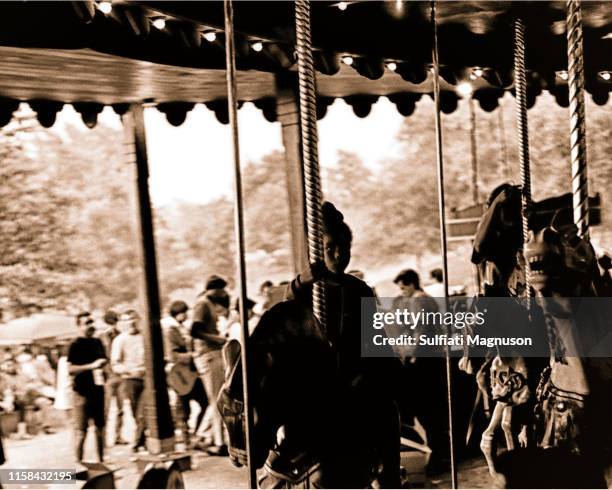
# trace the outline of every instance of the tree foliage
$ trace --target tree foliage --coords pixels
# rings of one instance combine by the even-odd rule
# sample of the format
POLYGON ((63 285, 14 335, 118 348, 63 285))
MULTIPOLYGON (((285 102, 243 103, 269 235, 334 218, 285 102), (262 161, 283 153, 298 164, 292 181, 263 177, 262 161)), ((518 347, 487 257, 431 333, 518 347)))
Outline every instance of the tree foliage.
MULTIPOLYGON (((67 125, 61 133, 36 127, 27 133, 0 132, 0 247, 0 306, 19 314, 34 306, 42 308, 101 308, 135 301, 140 285, 139 246, 134 230, 136 221, 134 167, 125 161, 122 131, 101 125, 87 131, 67 125)), ((433 103, 424 96, 411 116, 406 118, 396 137, 402 146, 400 155, 382 162, 378 167, 368 166, 354 152, 340 151, 335 165, 323 166, 324 197, 336 204, 354 231, 353 266, 369 269, 390 265, 402 267, 402 256, 437 256, 439 247, 437 180, 433 103)), ((232 280, 235 274, 234 202, 225 196, 203 204, 181 202, 155 209, 156 239, 162 299, 167 301, 177 289, 201 289, 206 276, 215 272, 232 280)), ((289 222, 284 155, 274 151, 259 161, 244 164, 243 179, 248 279, 251 290, 265 279, 279 280, 291 278, 289 222)), ((542 95, 529 113, 533 198, 538 199, 570 191, 570 171, 568 110, 557 106, 549 95, 542 95)), ((476 105, 480 201, 496 186, 505 181, 520 182, 514 120, 514 99, 507 94, 497 111, 487 114, 476 105)), ((472 205, 469 106, 463 100, 454 114, 442 116, 447 210, 472 205)), ((611 246, 612 214, 606 211, 612 206, 612 133, 608 108, 587 104, 588 159, 591 190, 602 194, 604 224, 592 233, 602 246, 611 246)))
POLYGON ((63 219, 61 209, 67 202, 54 183, 53 175, 44 160, 36 158, 26 150, 26 135, 4 132, 0 137, 0 233, 2 254, 0 261, 0 295, 4 306, 19 311, 26 310, 33 305, 46 306, 74 292, 69 280, 78 268, 69 255, 69 241, 74 229, 63 219))

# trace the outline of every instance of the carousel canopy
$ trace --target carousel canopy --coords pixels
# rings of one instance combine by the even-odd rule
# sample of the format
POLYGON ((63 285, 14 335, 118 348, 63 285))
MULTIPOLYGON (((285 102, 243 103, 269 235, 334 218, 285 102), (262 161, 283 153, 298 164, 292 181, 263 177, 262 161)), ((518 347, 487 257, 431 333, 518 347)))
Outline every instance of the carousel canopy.
MULTIPOLYGON (((88 1, 64 2, 0 2, 0 122, 5 122, 20 101, 28 101, 44 126, 52 125, 63 103, 72 103, 88 125, 93 125, 104 105, 111 105, 121 114, 131 102, 154 102, 172 124, 180 124, 195 103, 205 103, 223 123, 227 121, 222 1, 88 1)), ((339 2, 317 1, 312 3, 313 44, 318 75, 319 117, 335 98, 345 98, 358 116, 365 117, 379 96, 387 96, 404 116, 410 114, 421 96, 432 93, 431 68, 432 25, 430 19, 430 2, 387 1, 339 2)), ((527 37, 528 102, 531 106, 542 89, 550 91, 561 105, 567 105, 567 70, 565 2, 544 2, 463 1, 437 3, 442 84, 442 111, 449 113, 456 109, 458 98, 455 89, 459 83, 470 82, 483 110, 493 110, 505 90, 513 90, 513 19, 520 15, 526 23, 527 37)), ((234 3, 237 44, 238 91, 240 100, 254 102, 269 120, 274 121, 277 76, 292 76, 296 71, 293 2, 238 1, 234 3)), ((612 2, 590 1, 582 4, 585 54, 585 87, 597 104, 606 104, 612 83, 612 2)))

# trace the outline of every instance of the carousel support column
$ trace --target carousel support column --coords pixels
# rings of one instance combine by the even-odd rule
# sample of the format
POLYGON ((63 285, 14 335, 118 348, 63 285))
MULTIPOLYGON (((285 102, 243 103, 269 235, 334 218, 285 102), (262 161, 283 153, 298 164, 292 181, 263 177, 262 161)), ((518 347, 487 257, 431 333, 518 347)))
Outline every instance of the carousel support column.
POLYGON ((308 266, 308 247, 307 243, 304 189, 304 173, 301 148, 301 134, 299 110, 298 83, 296 75, 290 72, 281 72, 276 75, 276 89, 277 117, 282 129, 282 138, 285 151, 285 165, 291 227, 290 231, 291 237, 293 265, 295 274, 302 272, 308 266))
POLYGON ((143 300, 144 322, 143 334, 145 345, 145 368, 144 415, 148 431, 147 448, 152 456, 174 451, 174 427, 169 402, 164 363, 163 341, 160 320, 160 305, 153 223, 148 183, 149 175, 143 109, 141 104, 132 104, 127 114, 123 117, 125 134, 126 154, 136 168, 136 180, 137 202, 139 214, 139 224, 137 228, 141 246, 140 258, 143 265, 143 300))
MULTIPOLYGON (((443 264, 443 281, 446 312, 450 310, 449 306, 448 271, 448 256, 447 243, 444 174, 443 141, 441 118, 440 95, 440 87, 436 9, 436 0, 432 0, 430 4, 431 10, 431 24, 433 28, 432 39, 433 85, 435 109, 436 150, 439 218, 440 234, 440 241, 443 264)), ((447 398, 450 460, 451 468, 451 489, 458 488, 454 438, 452 391, 452 376, 450 352, 448 344, 445 348, 447 398)))
POLYGON ((574 221, 578 229, 578 235, 585 239, 589 240, 588 183, 586 149, 586 135, 584 89, 583 38, 582 29, 581 0, 567 0, 567 38, 568 60, 568 81, 570 108, 570 133, 572 173, 572 186, 574 217, 574 221))

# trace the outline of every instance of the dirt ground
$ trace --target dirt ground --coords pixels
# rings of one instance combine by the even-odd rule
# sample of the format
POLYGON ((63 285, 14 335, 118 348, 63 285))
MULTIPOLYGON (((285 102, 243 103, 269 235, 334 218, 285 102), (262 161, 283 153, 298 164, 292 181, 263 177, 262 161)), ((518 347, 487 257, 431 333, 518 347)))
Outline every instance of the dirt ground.
MULTIPOLYGON (((63 426, 56 434, 39 434, 28 440, 17 440, 6 436, 3 441, 7 461, 1 469, 59 469, 74 470, 76 466, 73 454, 72 431, 66 414, 63 426)), ((246 468, 235 468, 226 457, 211 457, 200 451, 192 451, 192 470, 182 473, 186 488, 210 489, 237 488, 248 488, 248 474, 246 468)), ((114 470, 116 488, 136 488, 140 477, 137 463, 131 460, 132 454, 128 445, 110 446, 107 450, 107 465, 114 470)), ((459 488, 491 488, 492 483, 489 477, 483 458, 474 458, 459 464, 458 478, 459 488)), ((428 481, 423 473, 424 458, 419 451, 404 454, 403 462, 409 474, 409 479, 412 488, 450 488, 450 475, 446 475, 439 481, 428 481)), ((85 450, 85 461, 96 461, 92 432, 88 437, 85 450)), ((128 410, 124 418, 123 437, 129 441, 133 429, 133 421, 128 410)), ((66 485, 52 485, 44 487, 40 485, 9 485, 2 482, 4 488, 54 488, 65 489, 66 485)), ((110 424, 108 428, 109 444, 112 443, 110 434, 114 434, 114 410, 111 409, 110 424)))
MULTIPOLYGON (((50 435, 42 434, 30 440, 18 441, 8 438, 4 442, 7 459, 3 469, 61 468, 74 470, 74 459, 72 455, 72 436, 70 430, 66 429, 50 435)), ((228 458, 212 457, 196 450, 192 455, 192 470, 183 473, 186 488, 248 488, 248 475, 244 468, 235 468, 230 462, 228 458)), ((140 476, 135 462, 130 461, 131 452, 128 446, 116 446, 108 449, 108 466, 115 470, 116 488, 136 488, 140 476)), ((483 460, 475 459, 459 464, 459 488, 491 488, 491 483, 483 460)), ((439 482, 434 483, 426 481, 424 475, 418 471, 419 457, 415 451, 414 458, 414 466, 411 470, 410 479, 413 488, 450 488, 450 479, 448 475, 439 482)), ((94 460, 94 450, 92 442, 86 449, 86 459, 94 460)), ((21 485, 8 485, 2 484, 6 488, 41 488, 40 485, 25 486, 21 485)), ((57 485, 52 488, 66 488, 65 485, 57 485)), ((91 433, 89 440, 91 443, 93 438, 91 433)))

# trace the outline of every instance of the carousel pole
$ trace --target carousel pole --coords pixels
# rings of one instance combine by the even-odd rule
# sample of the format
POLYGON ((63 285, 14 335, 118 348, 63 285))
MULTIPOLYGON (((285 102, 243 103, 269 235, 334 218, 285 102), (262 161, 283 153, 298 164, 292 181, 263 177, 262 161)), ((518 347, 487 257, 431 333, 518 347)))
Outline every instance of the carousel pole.
POLYGON ((243 208, 243 199, 241 173, 239 140, 237 88, 235 58, 233 7, 232 0, 224 0, 225 41, 226 59, 226 72, 229 120, 232 133, 232 146, 234 165, 234 191, 235 203, 234 207, 235 229, 235 238, 237 245, 236 260, 239 277, 239 311, 241 327, 241 358, 243 385, 243 397, 246 420, 245 429, 247 460, 250 488, 257 489, 256 469, 253 463, 252 445, 253 425, 253 412, 249 396, 249 358, 247 349, 249 334, 248 316, 246 307, 247 293, 244 229, 243 208))
POLYGON ((583 45, 581 6, 581 0, 567 0, 567 39, 568 61, 568 81, 570 109, 570 131, 572 174, 572 186, 574 219, 579 235, 587 241, 589 238, 588 181, 587 168, 584 86, 583 45))
MULTIPOLYGON (((449 311, 448 268, 445 203, 444 177, 443 146, 441 120, 439 67, 436 10, 436 0, 431 0, 431 21, 433 32, 432 60, 433 64, 433 82, 435 109, 435 120, 438 190, 438 197, 440 232, 440 240, 443 263, 443 280, 446 311, 449 311)), ((457 489, 457 472, 455 459, 452 400, 452 377, 450 351, 448 345, 445 348, 448 414, 451 473, 451 488, 457 489)))
MULTIPOLYGON (((521 208, 523 243, 523 254, 525 246, 529 239, 529 225, 528 214, 532 204, 530 170, 528 125, 527 106, 527 88, 525 58, 525 27, 523 19, 518 16, 515 20, 514 61, 514 74, 516 109, 517 137, 518 141, 521 184, 521 208)), ((531 280, 531 274, 528 261, 524 259, 525 277, 525 291, 526 307, 530 310, 531 280)))
POLYGON ((166 380, 162 333, 160 321, 160 305, 153 221, 149 191, 149 174, 143 108, 141 104, 132 104, 128 112, 123 118, 124 124, 126 159, 136 167, 136 184, 139 221, 138 233, 141 245, 140 259, 143 265, 142 279, 144 295, 144 324, 143 333, 145 348, 145 375, 144 414, 148 431, 147 448, 153 456, 174 451, 174 430, 168 395, 166 380))
POLYGON ((478 169, 477 139, 476 116, 474 98, 470 95, 468 100, 470 116, 470 138, 472 181, 472 196, 474 204, 479 204, 478 169))
MULTIPOLYGON (((295 0, 295 12, 298 65, 300 116, 304 170, 309 263, 323 262, 323 226, 321 206, 322 202, 322 195, 318 157, 318 142, 316 108, 316 75, 312 52, 310 6, 310 0, 295 0)), ((324 333, 326 332, 326 309, 325 286, 324 281, 317 281, 313 288, 313 311, 324 333)))
POLYGON ((505 127, 503 105, 500 99, 499 107, 497 111, 498 115, 498 126, 500 146, 500 161, 503 167, 506 180, 510 180, 511 176, 510 168, 508 162, 507 149, 505 127))

